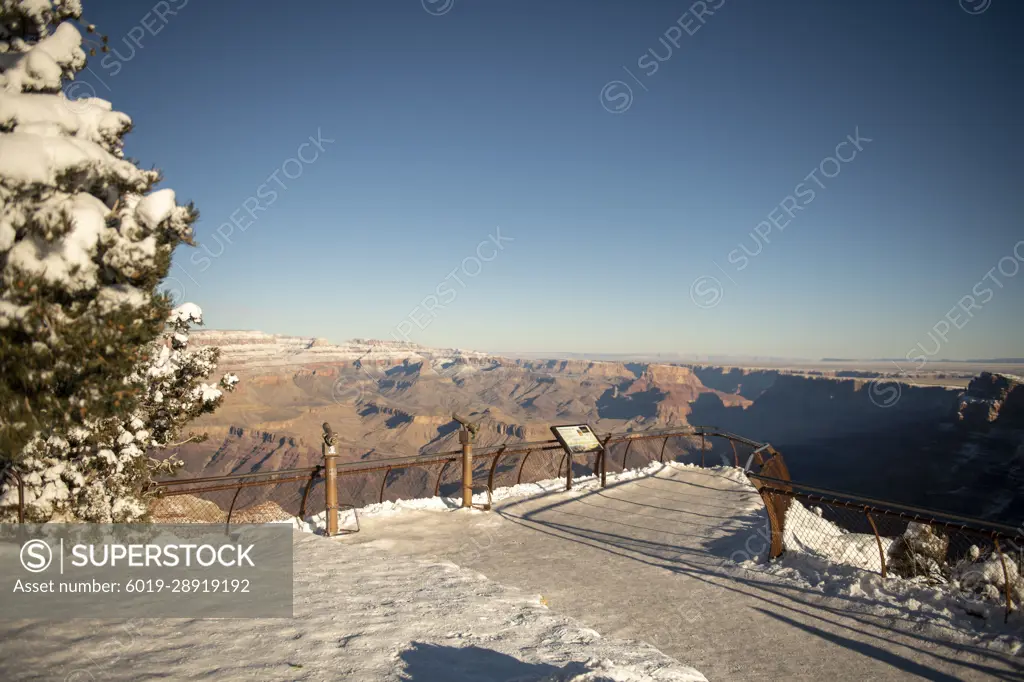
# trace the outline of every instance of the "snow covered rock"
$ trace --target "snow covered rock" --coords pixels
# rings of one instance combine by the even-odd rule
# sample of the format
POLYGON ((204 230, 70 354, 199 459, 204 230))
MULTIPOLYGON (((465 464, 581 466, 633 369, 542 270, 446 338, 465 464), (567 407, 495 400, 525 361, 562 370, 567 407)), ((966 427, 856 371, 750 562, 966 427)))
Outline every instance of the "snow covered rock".
POLYGON ((961 396, 957 404, 956 421, 970 429, 986 430, 993 425, 1009 428, 1024 428, 1024 379, 1013 375, 984 372, 971 381, 967 389, 961 396))
POLYGON ((923 576, 940 582, 948 575, 947 554, 949 547, 949 539, 927 525, 911 522, 903 535, 896 539, 889 551, 889 568, 898 575, 906 577, 923 576))
POLYGON ((952 571, 952 580, 954 585, 963 590, 996 602, 1004 600, 1008 584, 1010 595, 1016 605, 1024 604, 1024 579, 1021 575, 1019 566, 1013 555, 1000 557, 994 550, 983 557, 978 547, 972 546, 968 558, 956 565, 952 571))

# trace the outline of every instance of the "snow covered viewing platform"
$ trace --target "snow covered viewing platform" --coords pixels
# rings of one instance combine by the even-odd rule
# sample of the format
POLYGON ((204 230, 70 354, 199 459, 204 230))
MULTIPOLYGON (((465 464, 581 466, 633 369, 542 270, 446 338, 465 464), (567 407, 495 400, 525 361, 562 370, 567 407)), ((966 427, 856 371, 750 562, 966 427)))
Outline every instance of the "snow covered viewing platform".
POLYGON ((808 488, 790 481, 780 455, 768 446, 710 429, 662 432, 605 435, 606 453, 567 457, 551 441, 479 449, 470 475, 474 507, 462 508, 455 452, 341 464, 336 485, 342 507, 338 536, 327 537, 323 471, 304 469, 186 480, 155 501, 156 521, 233 523, 276 522, 294 526, 294 618, 287 620, 136 619, 132 621, 44 623, 27 619, 0 623, 0 679, 89 679, 446 680, 451 682, 757 680, 935 679, 941 680, 1024 679, 1021 558, 1014 530, 808 488), (706 447, 714 436, 722 447, 706 447))
POLYGON ((891 576, 882 579, 869 550, 876 537, 845 532, 796 499, 787 515, 787 553, 775 562, 765 560, 771 533, 763 502, 740 468, 720 466, 711 468, 655 461, 640 469, 611 474, 602 489, 599 476, 582 476, 568 492, 562 479, 495 491, 493 510, 461 509, 449 498, 380 502, 360 510, 361 533, 328 538, 316 534, 323 513, 295 526, 295 618, 258 620, 9 621, 0 626, 0 679, 101 679, 415 680, 425 682, 599 681, 928 679, 933 680, 1023 679, 1017 613, 1005 624, 1000 601, 968 603, 937 584, 891 576))
POLYGON ((855 565, 863 557, 836 544, 828 532, 849 537, 804 506, 793 506, 794 532, 806 543, 773 563, 764 558, 771 537, 764 505, 740 469, 651 463, 642 473, 611 480, 603 490, 594 479, 571 491, 500 500, 491 512, 415 508, 417 503, 379 506, 363 516, 361 533, 339 540, 349 547, 373 547, 398 555, 453 562, 501 583, 544 596, 551 609, 581 621, 607 637, 647 641, 666 654, 697 669, 712 680, 930 679, 935 680, 1022 679, 1024 666, 1017 655, 1022 625, 1016 613, 1004 624, 1001 604, 995 600, 988 608, 970 604, 936 585, 881 575, 855 565), (801 511, 824 523, 816 528, 798 516, 801 511))

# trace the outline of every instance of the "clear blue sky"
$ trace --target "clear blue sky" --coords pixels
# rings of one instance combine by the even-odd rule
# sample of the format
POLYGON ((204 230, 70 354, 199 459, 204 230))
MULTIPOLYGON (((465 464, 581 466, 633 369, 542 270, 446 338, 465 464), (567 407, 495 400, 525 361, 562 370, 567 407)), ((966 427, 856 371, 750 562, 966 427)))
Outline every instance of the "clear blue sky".
POLYGON ((94 89, 135 120, 126 151, 144 165, 162 168, 167 186, 200 208, 199 249, 180 249, 169 285, 206 310, 208 327, 330 337, 388 338, 401 329, 416 343, 501 351, 669 352, 819 357, 905 357, 918 343, 932 351, 936 326, 946 337, 934 357, 1024 356, 1024 264, 1012 251, 1024 237, 1022 90, 1024 4, 1013 0, 920 0, 636 2, 521 0, 420 0, 301 3, 177 0, 153 4, 86 0, 86 17, 108 35, 116 53, 92 59, 75 94, 94 89), (823 161, 854 131, 872 141, 841 147, 845 162, 823 161), (496 249, 477 246, 500 228, 503 250, 496 249), (298 148, 318 133, 334 142, 298 148))

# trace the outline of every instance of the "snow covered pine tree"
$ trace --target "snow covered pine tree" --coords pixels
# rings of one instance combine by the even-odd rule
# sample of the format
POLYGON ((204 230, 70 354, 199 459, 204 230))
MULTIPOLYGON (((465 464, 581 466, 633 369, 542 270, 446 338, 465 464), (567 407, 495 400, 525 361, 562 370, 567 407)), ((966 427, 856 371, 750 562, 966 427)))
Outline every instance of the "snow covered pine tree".
MULTIPOLYGON (((158 171, 140 169, 123 155, 123 138, 131 129, 131 119, 100 98, 66 99, 61 85, 86 66, 81 34, 75 23, 82 11, 79 0, 0 0, 0 439, 0 468, 16 466, 25 479, 28 520, 134 521, 146 517, 141 492, 154 467, 145 450, 169 443, 187 420, 218 405, 221 391, 199 381, 215 368, 216 349, 186 350, 188 325, 202 320, 198 307, 187 304, 172 311, 170 302, 157 288, 169 269, 173 250, 182 242, 192 244, 192 223, 199 217, 193 206, 178 206, 172 189, 150 191, 160 178, 158 171)), ((9 483, 0 492, 0 521, 14 517, 18 492, 9 483)))

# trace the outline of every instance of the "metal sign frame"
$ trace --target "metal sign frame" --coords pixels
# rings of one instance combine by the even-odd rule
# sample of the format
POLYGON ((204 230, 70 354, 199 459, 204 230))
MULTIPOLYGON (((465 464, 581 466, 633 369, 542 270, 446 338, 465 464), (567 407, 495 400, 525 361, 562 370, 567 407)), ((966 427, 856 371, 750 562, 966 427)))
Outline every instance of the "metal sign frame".
POLYGON ((570 424, 554 425, 550 427, 550 430, 568 455, 584 454, 601 451, 603 448, 598 438, 596 433, 588 423, 581 424, 570 424), (573 449, 559 430, 567 428, 585 428, 593 437, 594 441, 594 445, 584 450, 579 449, 573 450, 573 449))
POLYGON ((587 423, 582 424, 570 424, 554 425, 549 428, 565 452, 565 459, 567 460, 566 483, 566 491, 572 488, 573 473, 572 469, 573 463, 572 459, 574 455, 598 452, 603 464, 604 454, 604 447, 593 428, 587 423), (594 446, 584 450, 579 449, 574 451, 559 429, 574 428, 580 429, 581 427, 586 429, 594 438, 594 446))

